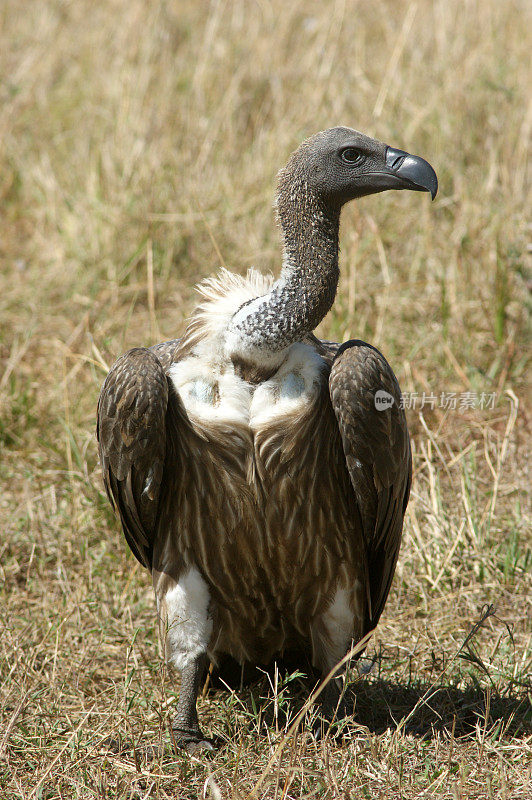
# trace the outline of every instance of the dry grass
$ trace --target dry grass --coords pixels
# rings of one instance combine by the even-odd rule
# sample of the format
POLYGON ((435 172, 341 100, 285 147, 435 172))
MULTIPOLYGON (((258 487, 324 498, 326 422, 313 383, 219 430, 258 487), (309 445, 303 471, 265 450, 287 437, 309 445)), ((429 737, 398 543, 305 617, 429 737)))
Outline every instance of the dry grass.
POLYGON ((0 9, 0 261, 0 402, 1 492, 0 788, 4 798, 276 798, 531 798, 531 547, 529 505, 527 386, 526 170, 532 117, 528 65, 531 22, 527 0, 459 0, 295 2, 93 0, 4 0, 0 9), (310 686, 296 675, 261 676, 243 691, 210 693, 199 705, 204 726, 224 744, 213 758, 189 759, 167 753, 145 764, 129 745, 164 741, 175 687, 159 666, 149 579, 127 551, 102 494, 94 436, 95 403, 107 363, 132 346, 178 335, 193 304, 192 284, 224 263, 240 272, 250 265, 277 270, 280 250, 270 208, 276 171, 299 140, 318 129, 344 122, 427 157, 439 172, 441 191, 433 206, 424 195, 388 193, 347 208, 342 231, 342 274, 338 301, 319 332, 339 340, 355 334, 380 346, 394 365, 405 392, 497 392, 495 408, 410 410, 416 476, 397 577, 371 652, 376 657, 373 674, 356 685, 356 721, 342 741, 286 733, 310 686), (463 641, 488 602, 498 609, 462 648, 463 641), (127 743, 112 751, 108 737, 127 743))

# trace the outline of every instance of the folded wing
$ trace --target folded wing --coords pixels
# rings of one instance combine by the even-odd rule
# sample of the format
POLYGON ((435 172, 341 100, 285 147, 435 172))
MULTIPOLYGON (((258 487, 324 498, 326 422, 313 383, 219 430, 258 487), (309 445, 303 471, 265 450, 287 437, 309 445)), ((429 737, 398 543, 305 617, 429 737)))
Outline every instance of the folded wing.
POLYGON ((126 353, 114 364, 103 385, 98 404, 97 433, 104 483, 110 501, 120 516, 126 540, 137 559, 149 569, 151 564, 159 497, 163 473, 166 448, 166 413, 168 401, 168 381, 161 362, 155 352, 144 348, 135 348, 126 353))
POLYGON ((340 430, 345 458, 360 513, 366 547, 369 591, 369 616, 366 629, 374 628, 382 612, 391 584, 399 551, 404 516, 409 496, 411 477, 411 451, 405 415, 400 403, 401 393, 396 379, 386 360, 376 348, 359 340, 351 340, 340 347, 333 362, 329 382, 330 397, 340 430))

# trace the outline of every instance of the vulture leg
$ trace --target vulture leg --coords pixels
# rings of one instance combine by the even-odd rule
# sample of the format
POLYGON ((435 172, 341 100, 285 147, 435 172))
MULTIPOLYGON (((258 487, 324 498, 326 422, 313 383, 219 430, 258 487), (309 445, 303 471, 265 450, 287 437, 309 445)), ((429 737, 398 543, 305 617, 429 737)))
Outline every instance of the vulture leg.
MULTIPOLYGON (((339 583, 331 603, 315 624, 312 633, 315 663, 325 678, 344 657, 351 647, 354 639, 360 638, 361 633, 357 630, 355 621, 360 616, 353 613, 349 595, 339 583)), ((342 695, 343 685, 343 678, 346 668, 344 664, 336 672, 323 689, 320 696, 322 718, 330 722, 336 719, 340 719, 351 713, 347 703, 342 695)), ((322 732, 322 725, 320 720, 314 733, 319 737, 322 732)), ((358 605, 361 599, 360 592, 355 592, 355 601, 358 605)))
POLYGON ((167 659, 181 674, 181 685, 176 714, 172 723, 172 732, 174 744, 190 752, 200 749, 209 750, 214 749, 212 744, 202 733, 199 725, 196 707, 196 699, 205 668, 207 650, 212 631, 212 619, 209 613, 210 598, 207 586, 200 573, 194 566, 181 573, 177 580, 173 579, 168 572, 153 571, 153 579, 158 608, 161 640, 167 659))
MULTIPOLYGON (((345 668, 343 665, 327 683, 321 693, 319 698, 321 707, 321 719, 318 719, 315 734, 321 735, 324 721, 329 724, 336 720, 341 719, 353 712, 349 708, 343 695, 345 668)), ((328 675, 337 662, 336 660, 335 663, 322 670, 322 679, 328 675)), ((343 655, 347 652, 347 647, 343 655)))
MULTIPOLYGON (((349 709, 342 693, 344 682, 344 668, 340 668, 324 687, 319 696, 319 713, 313 725, 313 734, 316 740, 320 740, 329 729, 332 723, 345 717, 351 713, 349 709)), ((322 667, 322 679, 326 678, 335 664, 330 664, 329 668, 322 667)))
POLYGON ((328 722, 344 717, 349 712, 342 696, 343 680, 343 674, 341 673, 331 679, 324 688, 320 696, 322 717, 328 722))
POLYGON ((175 746, 191 752, 198 750, 214 750, 213 743, 203 735, 199 725, 197 713, 196 702, 198 692, 204 672, 206 663, 206 654, 202 653, 189 663, 183 670, 181 674, 181 682, 179 698, 176 713, 172 721, 172 736, 175 746))

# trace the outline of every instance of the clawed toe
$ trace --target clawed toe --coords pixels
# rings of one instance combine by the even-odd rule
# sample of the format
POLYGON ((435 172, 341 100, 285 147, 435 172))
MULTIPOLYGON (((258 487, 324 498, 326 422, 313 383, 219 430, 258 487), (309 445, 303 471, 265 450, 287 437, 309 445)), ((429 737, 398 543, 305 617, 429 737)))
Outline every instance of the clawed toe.
POLYGON ((177 745, 183 749, 189 754, 195 754, 203 752, 214 752, 216 748, 211 740, 206 739, 202 739, 198 741, 190 741, 181 745, 177 745))
POLYGON ((214 742, 203 735, 200 729, 189 729, 172 726, 171 731, 171 735, 174 746, 177 751, 183 750, 189 754, 195 754, 203 752, 211 752, 216 749, 214 742))

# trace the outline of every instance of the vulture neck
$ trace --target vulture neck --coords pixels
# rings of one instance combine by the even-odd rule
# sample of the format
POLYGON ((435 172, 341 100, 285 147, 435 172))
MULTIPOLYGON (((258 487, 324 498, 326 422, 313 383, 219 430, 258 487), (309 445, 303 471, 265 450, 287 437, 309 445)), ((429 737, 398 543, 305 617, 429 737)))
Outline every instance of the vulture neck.
POLYGON ((228 352, 236 367, 244 368, 251 367, 264 377, 276 370, 286 357, 288 346, 303 340, 314 329, 330 310, 335 298, 339 276, 338 261, 340 208, 328 207, 312 192, 305 180, 287 180, 288 175, 281 175, 277 204, 277 212, 283 235, 284 255, 281 273, 269 292, 241 307, 231 320, 226 341, 228 352))

